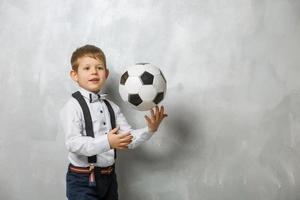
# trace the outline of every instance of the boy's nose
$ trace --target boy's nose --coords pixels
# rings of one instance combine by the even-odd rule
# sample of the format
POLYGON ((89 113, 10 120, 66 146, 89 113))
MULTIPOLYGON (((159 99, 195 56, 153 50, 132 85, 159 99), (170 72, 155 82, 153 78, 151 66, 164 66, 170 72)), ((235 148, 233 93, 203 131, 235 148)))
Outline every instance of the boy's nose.
POLYGON ((91 68, 92 75, 93 74, 97 74, 98 70, 97 72, 97 68, 91 68))

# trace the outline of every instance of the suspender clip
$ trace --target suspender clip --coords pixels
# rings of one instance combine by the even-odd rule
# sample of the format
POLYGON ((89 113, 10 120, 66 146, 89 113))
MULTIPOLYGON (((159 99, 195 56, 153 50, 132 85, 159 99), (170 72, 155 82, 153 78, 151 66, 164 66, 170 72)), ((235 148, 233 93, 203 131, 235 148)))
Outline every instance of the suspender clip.
POLYGON ((95 168, 94 164, 90 164, 89 167, 90 174, 89 175, 89 186, 91 187, 95 187, 96 185, 95 175, 94 168, 95 168))
POLYGON ((95 167, 94 164, 90 164, 89 167, 89 171, 93 171, 95 167))

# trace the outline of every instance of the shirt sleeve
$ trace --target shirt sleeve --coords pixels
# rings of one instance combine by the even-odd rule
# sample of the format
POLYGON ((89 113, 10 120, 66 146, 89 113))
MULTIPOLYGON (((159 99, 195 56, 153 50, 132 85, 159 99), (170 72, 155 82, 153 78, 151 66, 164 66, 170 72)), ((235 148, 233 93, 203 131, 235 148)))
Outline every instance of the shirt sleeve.
POLYGON ((137 147, 151 138, 153 134, 149 131, 148 127, 146 127, 139 129, 132 129, 132 128, 128 123, 125 117, 118 106, 116 104, 112 103, 111 103, 116 114, 116 125, 120 127, 120 132, 130 132, 133 137, 132 141, 128 146, 129 149, 133 149, 137 147))
POLYGON ((82 111, 80 106, 78 102, 74 99, 70 99, 60 112, 60 119, 65 136, 65 144, 68 151, 74 153, 79 154, 77 155, 91 156, 105 152, 111 149, 108 140, 107 135, 102 135, 95 138, 89 137, 91 136, 86 136, 83 124, 84 122, 82 111))

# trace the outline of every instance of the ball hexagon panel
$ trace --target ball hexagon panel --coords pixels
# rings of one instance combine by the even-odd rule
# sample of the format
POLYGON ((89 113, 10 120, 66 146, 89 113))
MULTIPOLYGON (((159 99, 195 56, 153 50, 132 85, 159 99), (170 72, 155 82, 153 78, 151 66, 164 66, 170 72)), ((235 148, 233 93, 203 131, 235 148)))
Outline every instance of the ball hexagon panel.
POLYGON ((136 107, 137 109, 141 111, 145 111, 149 110, 155 106, 157 105, 152 101, 143 101, 141 104, 136 107))
POLYGON ((162 92, 166 90, 166 84, 165 80, 161 74, 156 75, 154 77, 153 84, 157 90, 157 92, 162 92))
POLYGON ((143 85, 140 89, 139 94, 142 100, 145 101, 152 101, 156 96, 157 92, 155 88, 154 89, 153 85, 143 85))
POLYGON ((158 69, 160 68, 155 67, 155 66, 150 64, 146 64, 145 66, 145 70, 153 75, 156 75, 161 73, 162 72, 158 69))
POLYGON ((129 68, 128 69, 128 75, 131 76, 141 76, 142 74, 145 70, 145 69, 144 65, 136 65, 134 66, 133 66, 129 68))
POLYGON ((133 94, 138 93, 142 85, 142 83, 139 77, 133 76, 129 76, 129 77, 125 83, 125 87, 127 91, 129 94, 133 94))

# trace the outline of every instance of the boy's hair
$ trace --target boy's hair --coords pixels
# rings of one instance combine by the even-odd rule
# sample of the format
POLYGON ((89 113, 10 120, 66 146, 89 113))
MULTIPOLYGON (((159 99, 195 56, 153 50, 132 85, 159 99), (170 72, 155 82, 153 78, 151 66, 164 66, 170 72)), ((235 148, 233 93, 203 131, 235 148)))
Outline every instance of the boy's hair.
POLYGON ((102 61, 106 69, 106 59, 104 54, 102 50, 99 48, 93 45, 86 45, 81 47, 80 47, 75 50, 72 54, 71 59, 71 65, 73 70, 76 71, 78 70, 78 59, 84 56, 88 56, 93 58, 98 59, 102 61))

